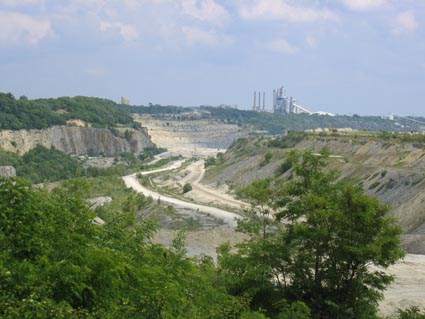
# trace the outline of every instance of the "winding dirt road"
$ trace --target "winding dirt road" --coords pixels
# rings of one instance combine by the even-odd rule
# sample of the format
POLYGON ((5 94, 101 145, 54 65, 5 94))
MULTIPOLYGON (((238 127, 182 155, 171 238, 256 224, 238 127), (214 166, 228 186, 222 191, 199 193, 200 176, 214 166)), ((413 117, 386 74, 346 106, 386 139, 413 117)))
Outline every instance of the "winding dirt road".
POLYGON ((205 171, 204 164, 204 160, 200 160, 191 164, 186 168, 190 173, 178 182, 182 185, 186 183, 190 183, 193 189, 190 195, 197 200, 206 203, 216 202, 216 203, 238 209, 244 209, 249 208, 249 204, 245 202, 236 199, 230 195, 221 192, 215 189, 210 188, 202 185, 200 181, 204 175, 205 171))
MULTIPOLYGON (((122 177, 127 187, 134 189, 136 191, 141 193, 146 196, 151 196, 155 200, 159 200, 163 202, 167 203, 181 207, 191 209, 211 215, 224 221, 225 224, 232 228, 236 227, 237 223, 237 219, 242 218, 237 214, 221 209, 204 205, 187 202, 182 200, 160 194, 145 187, 140 184, 137 179, 137 174, 146 175, 155 173, 168 171, 179 168, 183 164, 184 160, 180 160, 164 168, 132 174, 122 177)), ((203 177, 200 175, 199 180, 203 177)))

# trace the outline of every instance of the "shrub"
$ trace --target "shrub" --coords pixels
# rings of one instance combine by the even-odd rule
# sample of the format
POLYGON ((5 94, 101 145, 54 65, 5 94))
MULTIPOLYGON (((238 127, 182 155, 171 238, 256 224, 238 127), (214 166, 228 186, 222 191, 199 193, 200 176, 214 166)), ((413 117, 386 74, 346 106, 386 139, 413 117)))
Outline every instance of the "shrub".
POLYGON ((184 183, 183 190, 183 194, 188 192, 191 191, 192 191, 192 185, 190 183, 186 183, 185 185, 184 183))

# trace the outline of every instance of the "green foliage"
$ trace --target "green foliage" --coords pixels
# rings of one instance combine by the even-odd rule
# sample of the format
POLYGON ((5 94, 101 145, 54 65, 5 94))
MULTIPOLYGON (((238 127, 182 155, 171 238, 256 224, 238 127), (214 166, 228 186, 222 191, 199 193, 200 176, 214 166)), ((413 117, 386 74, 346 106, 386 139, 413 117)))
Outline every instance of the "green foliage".
POLYGON ((63 97, 55 99, 41 99, 29 100, 25 98, 15 99, 13 95, 9 93, 0 93, 0 129, 10 129, 14 130, 25 129, 42 129, 56 125, 65 125, 67 120, 74 119, 79 119, 91 124, 95 127, 112 127, 119 124, 130 125, 134 123, 130 115, 119 108, 114 102, 109 100, 89 97, 63 97))
POLYGON ((290 170, 292 167, 292 161, 288 159, 283 162, 282 163, 278 168, 276 172, 276 173, 278 176, 283 174, 290 170))
POLYGON ((224 161, 224 154, 220 152, 219 152, 215 155, 217 156, 210 156, 205 160, 204 167, 206 168, 210 166, 219 165, 223 163, 224 161))
POLYGON ((154 158, 154 156, 165 152, 168 150, 166 148, 150 147, 145 147, 141 153, 139 155, 139 159, 143 161, 154 158))
POLYGON ((136 195, 129 199, 128 211, 117 212, 114 218, 101 227, 91 222, 95 215, 84 204, 79 194, 86 191, 85 186, 82 192, 78 191, 78 183, 71 183, 64 189, 57 189, 52 193, 33 189, 19 180, 8 180, 2 179, 0 183, 0 278, 0 318, 7 318, 171 318, 236 318, 248 310, 246 299, 230 296, 220 287, 212 260, 205 258, 196 262, 184 257, 183 238, 179 236, 170 250, 149 241, 154 229, 147 221, 136 225, 133 207, 143 205, 136 195))
POLYGON ((287 134, 283 136, 274 138, 269 141, 268 145, 269 147, 286 148, 292 148, 306 137, 306 134, 302 132, 298 132, 292 131, 287 134))
POLYGON ((269 164, 273 156, 273 153, 269 152, 267 152, 264 156, 264 160, 260 163, 260 167, 269 164))
POLYGON ((190 183, 186 183, 185 185, 184 183, 183 190, 183 194, 189 192, 193 190, 191 189, 193 189, 191 184, 190 183))
POLYGON ((415 306, 412 306, 412 307, 402 310, 403 309, 399 309, 397 315, 395 316, 389 317, 392 319, 425 319, 425 312, 420 310, 419 307, 415 306))
POLYGON ((0 166, 14 166, 15 168, 20 165, 21 165, 22 160, 20 156, 18 154, 11 152, 6 151, 0 148, 0 166))
POLYGON ((295 307, 295 302, 303 302, 306 312, 300 311, 297 315, 308 318, 310 308, 312 318, 376 318, 377 303, 382 297, 382 291, 392 280, 391 276, 379 271, 370 270, 370 264, 386 268, 404 255, 400 247, 400 238, 401 230, 391 218, 386 217, 389 208, 377 200, 366 196, 361 189, 337 181, 338 175, 334 172, 325 172, 326 160, 325 154, 315 155, 309 152, 300 153, 293 151, 289 156, 292 164, 293 178, 254 185, 247 193, 256 203, 256 216, 261 215, 262 207, 274 207, 277 219, 286 221, 287 225, 283 227, 282 223, 270 222, 262 237, 258 236, 258 221, 255 216, 252 221, 243 220, 242 225, 244 231, 251 231, 251 239, 239 245, 237 253, 231 253, 230 247, 223 247, 219 252, 219 261, 222 272, 223 280, 231 293, 238 296, 242 295, 250 298, 252 309, 264 308, 269 316, 279 318, 291 318, 295 310, 287 307, 285 311, 280 308, 282 300, 295 307))
POLYGON ((376 188, 381 184, 377 181, 375 182, 373 182, 373 183, 369 185, 368 189, 371 190, 376 188))
POLYGON ((33 183, 50 182, 82 176, 84 171, 82 166, 78 162, 77 160, 61 152, 54 149, 48 149, 40 145, 39 145, 22 156, 9 152, 0 149, 0 165, 10 165, 15 167, 18 176, 23 177, 29 180, 33 183))

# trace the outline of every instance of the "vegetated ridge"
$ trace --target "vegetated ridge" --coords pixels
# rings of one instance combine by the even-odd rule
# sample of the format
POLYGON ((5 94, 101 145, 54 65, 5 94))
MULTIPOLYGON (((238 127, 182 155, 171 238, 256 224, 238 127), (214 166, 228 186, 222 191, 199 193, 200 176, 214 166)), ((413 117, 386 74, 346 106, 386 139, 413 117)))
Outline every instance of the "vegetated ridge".
MULTIPOLYGON (((150 106, 120 106, 122 109, 134 114, 150 115, 157 120, 191 121, 196 120, 214 120, 226 124, 231 124, 236 125, 252 133, 269 134, 273 135, 292 130, 300 131, 316 129, 341 128, 350 128, 354 130, 384 131, 395 132, 403 132, 417 131, 423 129, 423 124, 401 118, 397 118, 397 120, 392 120, 378 116, 340 115, 333 116, 313 114, 314 115, 302 114, 291 114, 287 115, 276 113, 250 111, 248 110, 240 110, 229 107, 214 107, 210 106, 190 107, 185 107, 152 105, 150 106)), ((414 118, 418 120, 425 122, 424 118, 414 118)))

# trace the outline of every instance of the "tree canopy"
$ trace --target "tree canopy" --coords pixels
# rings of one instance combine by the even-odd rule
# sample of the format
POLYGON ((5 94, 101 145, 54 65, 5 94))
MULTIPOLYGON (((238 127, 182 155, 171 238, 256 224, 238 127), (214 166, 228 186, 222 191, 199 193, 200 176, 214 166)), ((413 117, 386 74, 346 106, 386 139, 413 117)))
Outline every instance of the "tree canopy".
POLYGON ((119 124, 126 125, 135 125, 130 115, 126 112, 120 109, 117 104, 110 100, 97 98, 77 96, 78 97, 62 97, 55 99, 38 99, 30 100, 24 97, 17 99, 10 93, 0 93, 0 129, 9 129, 13 130, 26 129, 42 129, 56 125, 65 125, 67 120, 78 119, 89 123, 95 127, 112 127, 119 124))
MULTIPOLYGON (((250 297, 252 309, 264 308, 271 317, 281 318, 281 313, 298 301, 310 308, 312 318, 377 318, 377 306, 383 291, 393 278, 381 271, 370 269, 371 265, 385 268, 394 263, 404 255, 399 246, 401 230, 392 219, 386 216, 389 207, 382 204, 376 199, 364 195, 362 189, 338 181, 336 172, 324 171, 326 156, 315 155, 309 152, 299 153, 291 153, 292 173, 289 180, 277 180, 260 184, 256 181, 256 188, 263 189, 252 196, 256 202, 254 212, 261 215, 264 209, 263 205, 271 199, 275 213, 274 222, 269 222, 261 237, 258 232, 250 232, 252 239, 239 245, 237 253, 231 253, 230 247, 221 247, 219 260, 223 278, 231 295, 250 297), (268 188, 270 195, 262 196, 268 188)), ((245 192, 249 194, 252 190, 250 185, 245 192)), ((248 227, 241 228, 250 231, 248 227)))
POLYGON ((206 257, 195 261, 185 256, 182 236, 178 236, 170 249, 152 243, 150 238, 154 230, 153 225, 147 222, 135 224, 134 211, 129 205, 128 211, 115 213, 114 219, 102 226, 93 223, 94 213, 88 209, 77 192, 71 191, 80 187, 76 185, 58 189, 50 194, 42 190, 34 190, 20 180, 0 180, 0 284, 0 318, 201 318, 237 318, 248 310, 245 298, 230 296, 218 282, 212 260, 206 257))

